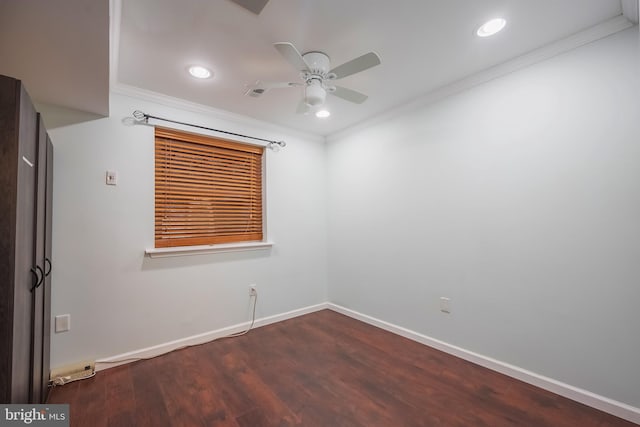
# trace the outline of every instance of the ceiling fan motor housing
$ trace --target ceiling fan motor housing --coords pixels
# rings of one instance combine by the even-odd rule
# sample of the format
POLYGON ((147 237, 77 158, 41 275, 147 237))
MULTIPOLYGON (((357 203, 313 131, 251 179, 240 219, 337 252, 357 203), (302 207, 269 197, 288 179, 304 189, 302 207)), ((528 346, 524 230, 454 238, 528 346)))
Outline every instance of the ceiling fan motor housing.
POLYGON ((325 54, 321 52, 309 52, 301 56, 308 66, 309 70, 313 74, 324 76, 330 71, 330 58, 325 54))

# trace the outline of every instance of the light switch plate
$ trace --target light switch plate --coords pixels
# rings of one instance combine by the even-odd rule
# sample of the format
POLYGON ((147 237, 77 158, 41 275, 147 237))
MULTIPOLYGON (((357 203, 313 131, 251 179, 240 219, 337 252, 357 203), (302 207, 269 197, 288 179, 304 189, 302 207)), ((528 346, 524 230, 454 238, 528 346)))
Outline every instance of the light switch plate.
POLYGON ((55 332, 58 333, 68 331, 70 330, 70 314, 63 314, 65 315, 61 315, 55 316, 55 332))
POLYGON ((440 300, 440 311, 444 313, 451 313, 451 299, 447 297, 441 297, 440 300))

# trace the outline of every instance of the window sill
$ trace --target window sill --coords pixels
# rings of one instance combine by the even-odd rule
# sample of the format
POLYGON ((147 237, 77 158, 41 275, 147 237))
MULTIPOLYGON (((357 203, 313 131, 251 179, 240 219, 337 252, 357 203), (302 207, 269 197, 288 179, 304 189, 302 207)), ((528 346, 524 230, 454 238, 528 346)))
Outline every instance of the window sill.
POLYGON ((145 250, 145 254, 151 258, 159 258, 180 256, 193 255, 211 254, 215 253, 234 252, 268 249, 272 247, 274 243, 269 241, 264 242, 249 242, 222 244, 194 246, 190 246, 167 248, 150 248, 145 250))

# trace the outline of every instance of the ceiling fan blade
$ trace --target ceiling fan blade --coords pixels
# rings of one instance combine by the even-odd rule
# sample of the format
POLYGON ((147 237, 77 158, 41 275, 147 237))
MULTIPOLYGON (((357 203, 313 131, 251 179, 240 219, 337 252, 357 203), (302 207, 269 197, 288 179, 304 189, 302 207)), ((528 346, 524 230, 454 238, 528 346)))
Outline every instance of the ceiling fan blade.
POLYGON ((257 15, 259 15, 268 2, 270 0, 230 0, 233 2, 257 15))
POLYGON ((297 107, 296 112, 296 114, 306 114, 310 112, 311 111, 311 107, 307 104, 306 104, 304 100, 301 100, 297 107))
POLYGON ((379 57, 375 52, 370 52, 366 54, 345 63, 331 70, 330 72, 336 74, 337 79, 343 78, 356 73, 360 72, 378 65, 382 62, 379 57))
POLYGON ((274 47, 278 50, 283 57, 299 71, 305 71, 309 68, 302 56, 292 43, 284 42, 280 42, 278 43, 274 43, 274 47))
POLYGON ((368 96, 357 91, 339 86, 335 86, 336 90, 328 93, 353 103, 360 104, 367 100, 368 96))

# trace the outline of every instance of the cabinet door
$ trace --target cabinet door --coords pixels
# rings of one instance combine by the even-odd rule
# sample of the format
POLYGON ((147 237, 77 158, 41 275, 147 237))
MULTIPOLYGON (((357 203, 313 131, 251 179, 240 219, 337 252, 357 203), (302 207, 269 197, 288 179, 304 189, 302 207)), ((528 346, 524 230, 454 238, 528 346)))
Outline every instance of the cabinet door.
MULTIPOLYGON (((35 189, 36 201, 34 259, 34 268, 42 270, 41 276, 45 274, 47 269, 45 265, 45 233, 46 189, 46 167, 47 135, 42 119, 38 113, 38 134, 36 171, 37 175, 37 185, 35 189)), ((31 402, 36 403, 42 402, 44 392, 42 379, 43 375, 44 301, 44 277, 42 278, 39 286, 32 291, 32 335, 31 368, 32 372, 31 379, 31 402)))
POLYGON ((15 219, 16 209, 18 165, 17 122, 18 107, 17 84, 13 79, 0 75, 0 404, 10 403, 12 395, 13 319, 13 305, 15 286, 15 219))
POLYGON ((46 274, 43 286, 43 331, 44 335, 43 340, 42 372, 43 402, 46 401, 48 392, 48 385, 50 374, 50 348, 51 326, 51 277, 54 267, 52 257, 52 215, 53 183, 53 146, 48 136, 47 137, 46 164, 46 192, 45 215, 45 262, 46 274))
POLYGON ((11 402, 20 403, 30 402, 32 322, 32 289, 35 274, 34 251, 35 231, 34 233, 36 172, 37 158, 37 118, 35 110, 23 86, 18 89, 19 109, 18 157, 14 160, 18 163, 17 183, 16 214, 15 257, 13 312, 13 339, 11 379, 11 402))

